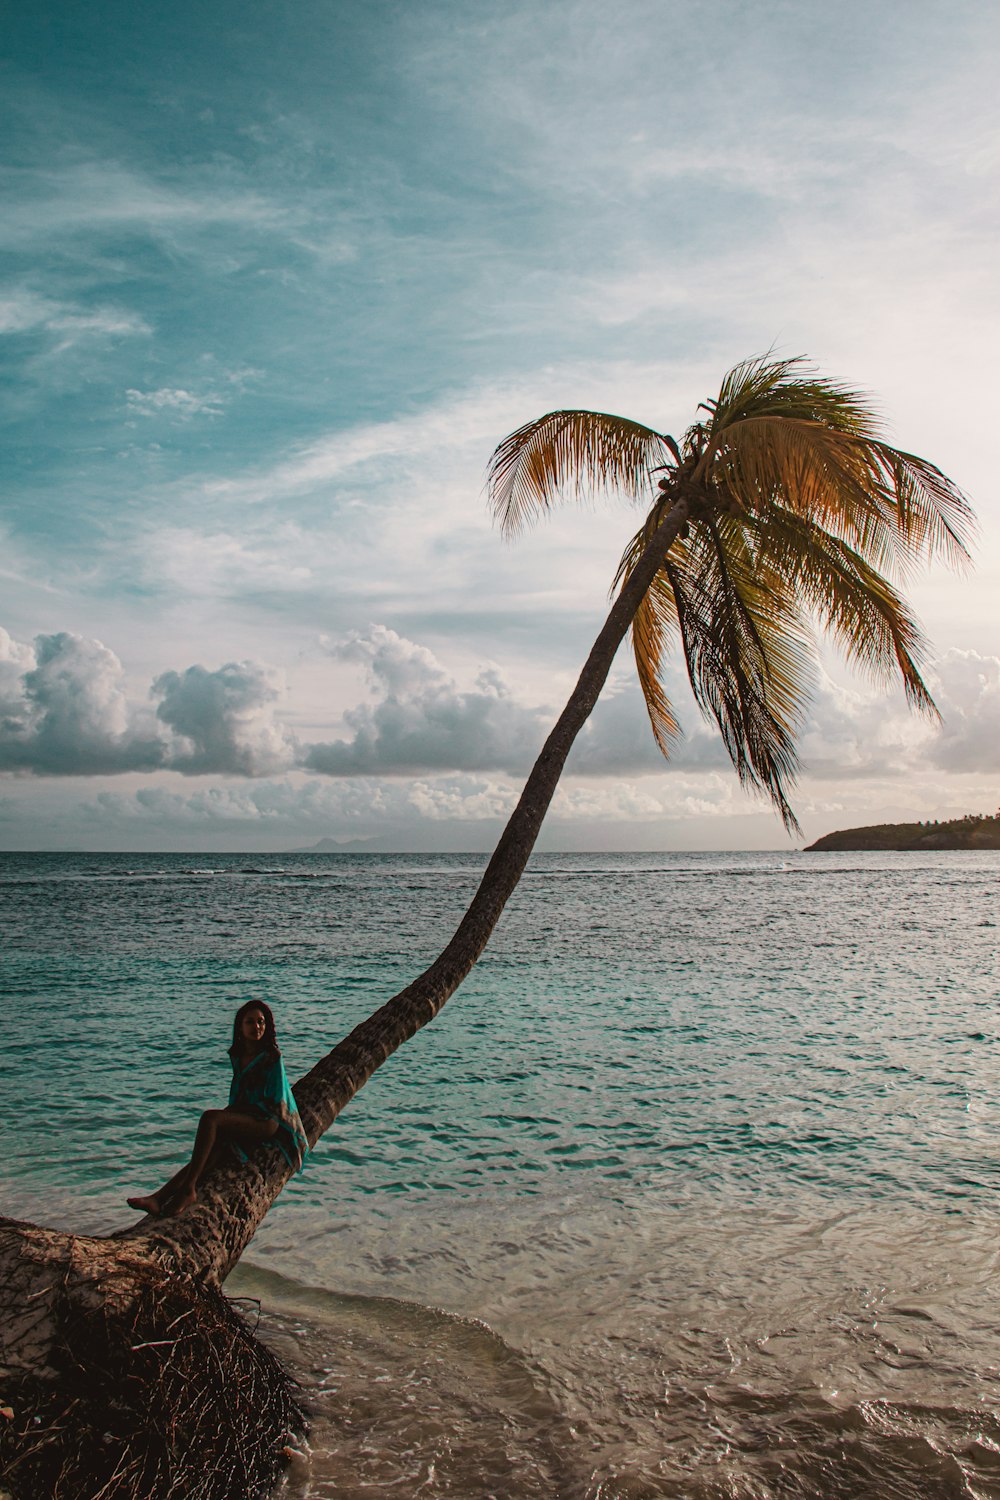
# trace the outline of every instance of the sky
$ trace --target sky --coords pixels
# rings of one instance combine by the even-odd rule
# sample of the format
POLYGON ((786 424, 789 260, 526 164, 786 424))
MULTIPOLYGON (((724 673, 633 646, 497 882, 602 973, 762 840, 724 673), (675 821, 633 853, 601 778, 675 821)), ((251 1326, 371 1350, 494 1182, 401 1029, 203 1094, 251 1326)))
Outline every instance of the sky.
MULTIPOLYGON (((508 431, 554 407, 607 409, 679 433, 736 361, 774 349, 873 394, 892 442, 937 462, 971 498, 981 521, 974 568, 962 577, 938 565, 913 580, 909 593, 931 641, 927 676, 944 717, 935 725, 821 651, 792 801, 808 840, 839 826, 996 811, 1000 778, 1000 512, 994 468, 1000 229, 999 11, 976 0, 565 0, 421 0, 180 0, 42 4, 7 10, 0 93, 0 404, 5 480, 0 506, 0 849, 283 851, 327 840, 349 849, 488 850, 602 623, 619 553, 638 522, 623 500, 567 506, 511 543, 492 524, 483 486, 490 453, 508 431)), ((655 749, 625 647, 553 802, 540 848, 574 850, 792 848, 772 808, 744 792, 677 670, 671 675, 685 736, 668 764, 655 749)))

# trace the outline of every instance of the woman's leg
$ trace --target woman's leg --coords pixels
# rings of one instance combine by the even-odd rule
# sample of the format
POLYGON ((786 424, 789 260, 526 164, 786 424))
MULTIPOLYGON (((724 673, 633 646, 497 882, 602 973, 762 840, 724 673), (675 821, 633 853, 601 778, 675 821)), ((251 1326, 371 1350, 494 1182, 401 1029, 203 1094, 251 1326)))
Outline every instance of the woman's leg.
MULTIPOLYGON (((171 1207, 172 1213, 181 1213, 196 1201, 198 1184, 217 1145, 224 1141, 234 1141, 243 1146, 249 1146, 272 1138, 279 1127, 274 1120, 263 1121, 231 1109, 206 1111, 201 1117, 190 1162, 167 1186, 176 1193, 176 1201, 171 1207)), ((161 1190, 161 1200, 165 1190, 161 1190)))
POLYGON ((191 1159, 160 1188, 153 1194, 127 1198, 128 1205, 139 1211, 154 1215, 164 1212, 181 1212, 196 1200, 197 1184, 222 1140, 234 1140, 240 1144, 251 1145, 273 1137, 277 1130, 276 1121, 262 1121, 233 1110, 205 1111, 199 1124, 191 1159))
POLYGON ((189 1161, 160 1188, 150 1195, 130 1197, 126 1200, 129 1206, 146 1213, 157 1215, 165 1210, 168 1200, 184 1186, 191 1170, 189 1161))

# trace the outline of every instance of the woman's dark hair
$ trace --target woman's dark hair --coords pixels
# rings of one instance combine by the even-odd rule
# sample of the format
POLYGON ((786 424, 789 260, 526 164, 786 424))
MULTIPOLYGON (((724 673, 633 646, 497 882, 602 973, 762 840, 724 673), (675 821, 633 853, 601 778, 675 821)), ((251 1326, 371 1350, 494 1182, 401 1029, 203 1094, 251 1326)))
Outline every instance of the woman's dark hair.
POLYGON ((264 1017, 265 1029, 262 1046, 273 1053, 275 1057, 280 1056, 280 1050, 277 1043, 275 1021, 270 1007, 262 1000, 250 1000, 242 1005, 236 1013, 233 1025, 233 1039, 229 1052, 234 1055, 240 1048, 242 1042, 241 1025, 244 1016, 254 1010, 259 1010, 264 1017))

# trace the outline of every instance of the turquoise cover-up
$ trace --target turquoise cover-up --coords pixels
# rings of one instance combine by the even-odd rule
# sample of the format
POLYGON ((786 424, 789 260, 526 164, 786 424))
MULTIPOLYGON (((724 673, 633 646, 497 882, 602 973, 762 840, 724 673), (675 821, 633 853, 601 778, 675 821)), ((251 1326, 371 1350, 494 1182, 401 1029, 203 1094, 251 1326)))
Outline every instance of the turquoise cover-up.
MULTIPOLYGON (((258 1054, 243 1068, 235 1054, 230 1053, 234 1074, 230 1089, 229 1105, 262 1120, 277 1120, 278 1132, 264 1144, 278 1146, 295 1172, 301 1171, 309 1151, 308 1143, 280 1054, 265 1050, 258 1054)), ((241 1160, 246 1160, 246 1153, 234 1143, 234 1147, 241 1160)))

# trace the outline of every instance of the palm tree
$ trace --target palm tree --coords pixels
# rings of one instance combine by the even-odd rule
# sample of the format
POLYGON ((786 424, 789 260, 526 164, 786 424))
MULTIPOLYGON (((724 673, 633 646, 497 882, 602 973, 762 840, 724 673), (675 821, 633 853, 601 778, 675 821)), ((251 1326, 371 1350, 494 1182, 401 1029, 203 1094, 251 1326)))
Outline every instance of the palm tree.
POLYGON ((642 594, 629 619, 636 668, 657 743, 667 756, 679 728, 662 680, 669 651, 680 643, 696 702, 715 721, 742 783, 770 795, 788 829, 798 829, 787 795, 796 768, 795 737, 807 707, 817 625, 830 633, 851 660, 885 685, 898 675, 914 708, 937 713, 919 670, 925 642, 909 608, 890 580, 940 551, 953 563, 966 563, 973 515, 959 491, 933 464, 885 444, 869 403, 855 391, 809 372, 801 360, 759 358, 736 366, 680 442, 632 420, 590 411, 554 411, 512 433, 493 454, 489 484, 500 525, 510 534, 553 505, 567 489, 610 487, 636 501, 648 500, 653 474, 661 472, 652 506, 621 559, 615 581, 624 596, 636 583, 642 594))
MULTIPOLYGON (((607 486, 652 505, 617 568, 615 600, 565 708, 548 737, 467 912, 443 952, 426 971, 356 1028, 295 1085, 295 1094, 312 1144, 384 1060, 437 1014, 479 957, 527 862, 572 745, 595 703, 628 630, 654 733, 666 753, 678 727, 662 681, 667 651, 679 642, 699 705, 715 719, 741 780, 770 796, 788 828, 796 825, 787 795, 795 769, 795 737, 807 698, 814 624, 829 631, 852 660, 884 682, 899 678, 915 707, 936 712, 919 671, 923 638, 891 577, 938 553, 965 562, 972 514, 957 488, 932 463, 887 446, 863 397, 808 370, 800 361, 763 358, 737 366, 680 441, 628 419, 586 411, 555 411, 519 429, 498 446, 490 467, 490 491, 501 525, 508 533, 553 504, 565 490, 607 486)), ((236 1263, 289 1174, 281 1154, 259 1149, 245 1165, 220 1169, 204 1181, 198 1206, 180 1219, 143 1221, 111 1239, 93 1240, 0 1220, 0 1359, 18 1421, 0 1421, 1 1476, 12 1493, 80 1492, 82 1461, 91 1491, 106 1496, 155 1493, 226 1495, 238 1462, 246 1494, 268 1481, 292 1406, 278 1369, 212 1293, 236 1263), (124 1456, 100 1441, 112 1398, 131 1437, 124 1456), (189 1451, 189 1469, 177 1466, 178 1434, 189 1451), (42 1443, 29 1415, 45 1412, 42 1443)))

